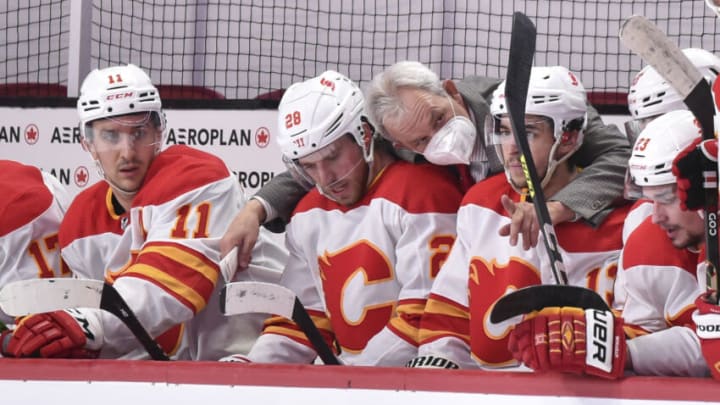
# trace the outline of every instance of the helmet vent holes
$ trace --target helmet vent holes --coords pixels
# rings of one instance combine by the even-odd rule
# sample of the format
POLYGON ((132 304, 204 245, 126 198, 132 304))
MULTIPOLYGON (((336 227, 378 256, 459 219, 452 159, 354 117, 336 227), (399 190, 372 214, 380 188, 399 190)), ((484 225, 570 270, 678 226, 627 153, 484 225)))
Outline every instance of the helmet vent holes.
POLYGON ((113 109, 112 107, 108 107, 107 110, 108 113, 112 113, 113 109))
POLYGON ((134 109, 135 107, 133 103, 130 103, 129 106, 130 109, 134 109))

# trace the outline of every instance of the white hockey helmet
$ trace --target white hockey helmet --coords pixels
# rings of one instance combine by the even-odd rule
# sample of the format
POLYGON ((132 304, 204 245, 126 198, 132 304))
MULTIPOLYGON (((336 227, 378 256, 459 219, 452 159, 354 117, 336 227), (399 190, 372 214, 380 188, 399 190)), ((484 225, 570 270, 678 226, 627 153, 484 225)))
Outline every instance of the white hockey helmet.
POLYGON ((637 199, 642 197, 642 186, 655 186, 675 184, 676 179, 672 172, 672 163, 678 153, 702 135, 702 131, 697 123, 693 114, 687 110, 675 110, 664 114, 650 122, 640 134, 635 142, 628 164, 628 174, 626 178, 625 196, 629 199, 637 199))
POLYGON ((298 159, 318 151, 347 134, 351 135, 362 151, 364 160, 369 163, 373 157, 373 134, 364 130, 363 124, 367 122, 364 107, 364 97, 358 86, 344 75, 334 71, 327 71, 316 77, 291 85, 283 95, 278 108, 278 123, 279 133, 276 139, 282 151, 284 161, 292 173, 307 185, 313 185, 313 181, 296 165, 298 159))
POLYGON ((92 70, 82 83, 77 104, 77 109, 80 120, 80 129, 83 137, 87 137, 86 130, 88 125, 95 120, 142 112, 148 112, 148 117, 155 120, 162 131, 165 126, 165 119, 158 90, 152 83, 151 79, 143 70, 132 64, 92 70))
POLYGON ((330 144, 345 134, 351 134, 357 143, 363 150, 365 159, 370 160, 372 153, 363 130, 364 102, 362 93, 357 85, 345 76, 335 71, 327 71, 316 77, 291 85, 283 95, 278 108, 278 120, 279 135, 276 139, 284 155, 291 159, 297 159, 308 155, 330 144))
MULTIPOLYGON (((660 115, 673 110, 686 109, 683 99, 663 77, 651 66, 647 65, 634 77, 628 93, 628 109, 634 119, 644 119, 660 115)), ((687 48, 682 51, 711 85, 720 71, 720 58, 708 51, 697 48, 687 48)))
MULTIPOLYGON (((548 168, 543 180, 543 185, 548 181, 557 164, 567 159, 572 153, 567 154, 559 159, 555 159, 555 151, 561 141, 563 133, 574 130, 578 130, 578 135, 575 150, 581 146, 587 121, 587 105, 585 88, 578 78, 566 68, 561 66, 551 66, 547 67, 533 67, 531 71, 525 110, 526 115, 534 115, 546 117, 552 120, 555 142, 550 152, 548 168)), ((485 134, 486 138, 486 145, 495 145, 498 156, 503 161, 502 152, 498 140, 499 122, 500 118, 508 113, 505 97, 505 81, 503 81, 493 93, 490 109, 490 120, 486 124, 485 134)))

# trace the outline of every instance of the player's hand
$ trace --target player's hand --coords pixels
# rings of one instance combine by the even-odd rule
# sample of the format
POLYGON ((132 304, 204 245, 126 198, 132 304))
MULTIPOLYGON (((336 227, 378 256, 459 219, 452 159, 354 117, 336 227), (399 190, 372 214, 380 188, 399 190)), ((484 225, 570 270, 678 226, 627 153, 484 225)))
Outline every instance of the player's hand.
MULTIPOLYGON (((522 236, 524 251, 536 247, 538 242, 540 231, 535 209, 533 203, 523 202, 515 202, 506 195, 501 196, 501 202, 510 217, 511 223, 500 227, 498 234, 501 236, 509 236, 509 242, 511 246, 516 246, 518 241, 518 235, 522 236)), ((560 202, 551 201, 547 203, 550 219, 553 225, 572 219, 574 215, 573 211, 560 202)))
POLYGON ((693 314, 693 320, 696 326, 696 332, 701 342, 702 352, 714 379, 720 380, 720 306, 708 301, 711 291, 709 291, 698 297, 695 302, 697 309, 693 314))
POLYGON ((446 358, 440 356, 432 355, 426 355, 420 356, 414 358, 407 363, 405 367, 414 368, 431 368, 454 369, 459 369, 459 366, 454 362, 446 358))
POLYGON ((621 377, 624 372, 627 353, 622 318, 615 318, 611 312, 607 311, 566 307, 549 307, 529 315, 512 330, 509 337, 508 348, 512 353, 514 358, 537 371, 555 371, 594 375, 605 378, 614 379, 621 377))
POLYGON ((677 179, 677 187, 678 195, 682 208, 686 210, 698 210, 704 208, 704 198, 705 194, 703 170, 704 163, 710 161, 715 168, 717 164, 718 147, 717 140, 703 140, 699 138, 681 151, 676 157, 673 162, 672 172, 677 179))
POLYGON ((81 309, 69 309, 65 310, 27 316, 20 321, 12 334, 3 335, 2 348, 2 355, 9 357, 77 358, 97 358, 103 341, 102 326, 98 316, 93 310, 81 309))
POLYGON ((264 208, 257 200, 250 199, 235 217, 222 237, 220 241, 220 246, 221 256, 223 257, 227 254, 236 246, 238 247, 238 270, 245 270, 248 266, 251 259, 251 253, 258 238, 260 227, 266 215, 264 208))

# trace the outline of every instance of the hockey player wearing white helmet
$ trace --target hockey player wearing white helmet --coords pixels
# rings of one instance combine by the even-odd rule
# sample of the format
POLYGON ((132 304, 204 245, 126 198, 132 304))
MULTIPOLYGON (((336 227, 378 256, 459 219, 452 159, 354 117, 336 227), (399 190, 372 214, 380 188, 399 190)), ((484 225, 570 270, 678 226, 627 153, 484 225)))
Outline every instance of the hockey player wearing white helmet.
MULTIPOLYGON (((647 65, 635 75, 628 93, 628 109, 633 119, 624 124, 629 141, 633 144, 637 136, 651 120, 669 111, 687 109, 683 99, 663 77, 651 66, 647 65)), ((713 84, 720 70, 720 57, 702 49, 696 48, 685 48, 683 52, 709 83, 713 84)))
MULTIPOLYGON (((410 152, 400 155, 409 160, 427 161, 456 168, 463 185, 467 188, 489 175, 501 172, 503 168, 491 146, 485 145, 483 131, 492 93, 502 80, 496 78, 471 76, 458 80, 442 80, 431 70, 420 62, 402 61, 389 67, 374 77, 366 92, 368 113, 381 135, 392 141, 398 151, 410 152)), ((585 138, 579 150, 572 157, 573 163, 584 169, 574 182, 549 199, 548 208, 553 224, 581 218, 595 225, 599 225, 617 202, 622 200, 623 178, 630 148, 624 135, 613 125, 605 126, 596 110, 589 106, 585 128, 585 138)), ((260 222, 274 229, 281 229, 282 218, 286 218, 305 191, 287 175, 279 175, 260 190, 229 228, 222 241, 223 251, 228 251, 232 246, 241 245, 244 252, 251 246, 260 222)), ((503 230, 515 241, 522 234, 526 240, 537 240, 538 228, 534 209, 525 211, 525 216, 513 219, 513 226, 503 230)))
MULTIPOLYGON (((400 366, 416 355, 419 320, 433 279, 454 240, 456 212, 463 193, 448 169, 426 164, 416 165, 397 159, 386 141, 375 137, 374 129, 367 119, 362 92, 354 83, 338 72, 326 71, 317 77, 292 85, 284 94, 279 106, 279 134, 277 139, 291 172, 315 187, 298 204, 287 227, 286 242, 291 254, 280 282, 294 291, 332 347, 339 349, 339 357, 343 364, 400 366)), ((316 357, 315 351, 293 322, 285 318, 275 317, 267 321, 264 332, 247 357, 252 362, 274 362, 309 363, 316 357)))
MULTIPOLYGON (((497 229, 510 226, 517 207, 527 204, 526 182, 520 168, 519 155, 508 118, 504 95, 504 82, 493 93, 486 133, 488 146, 496 147, 506 173, 494 175, 474 185, 465 195, 458 214, 457 239, 434 284, 421 323, 419 356, 410 365, 520 370, 520 365, 508 348, 508 337, 516 319, 497 324, 491 323, 488 314, 496 301, 506 293, 523 287, 553 282, 548 255, 542 247, 531 248, 509 244, 505 237, 498 235, 497 229)), ((583 144, 587 110, 583 85, 573 73, 560 66, 534 67, 531 72, 527 99, 525 127, 536 168, 543 181, 542 190, 550 198, 569 185, 579 173, 570 160, 583 144)), ((615 266, 621 246, 621 230, 626 211, 624 207, 613 210, 597 228, 584 221, 567 221, 556 225, 559 249, 568 272, 570 284, 590 288, 611 302, 615 266)))
MULTIPOLYGON (((224 283, 219 266, 219 237, 244 201, 242 190, 223 162, 215 156, 181 145, 161 149, 165 122, 159 93, 146 73, 132 64, 93 70, 83 83, 77 105, 84 145, 105 178, 77 195, 60 225, 59 242, 62 256, 77 277, 111 281, 141 323, 172 359, 214 360, 233 353, 248 351, 261 329, 263 315, 226 317, 219 311, 218 294, 224 283)), ((24 319, 3 346, 3 355, 18 357, 61 357, 148 358, 140 344, 118 318, 99 309, 79 308, 71 310, 32 315, 24 319)), ((287 253, 262 235, 252 257, 254 262, 279 272, 287 253)), ((239 280, 247 276, 244 272, 235 274, 239 280)))

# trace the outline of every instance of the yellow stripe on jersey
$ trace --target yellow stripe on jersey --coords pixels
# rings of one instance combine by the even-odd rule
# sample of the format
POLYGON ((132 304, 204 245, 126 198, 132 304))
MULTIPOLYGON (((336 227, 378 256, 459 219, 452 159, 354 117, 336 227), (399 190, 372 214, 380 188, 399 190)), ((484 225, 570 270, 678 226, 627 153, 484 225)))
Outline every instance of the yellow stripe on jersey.
POLYGON ((469 324, 469 315, 467 311, 453 304, 435 299, 431 296, 426 305, 424 310, 422 326, 418 334, 420 343, 425 343, 443 337, 447 337, 451 336, 456 337, 466 342, 470 343, 469 324))
POLYGON ((424 303, 414 302, 415 303, 400 304, 397 308, 398 316, 394 317, 390 319, 389 327, 399 336, 410 343, 416 345, 419 343, 419 332, 418 323, 425 307, 424 303))
POLYGON ((623 327, 624 332, 629 339, 635 338, 636 337, 645 335, 650 333, 650 332, 639 326, 628 324, 624 324, 623 327))
POLYGON ((448 316, 460 318, 469 318, 469 315, 467 311, 455 305, 452 305, 443 301, 442 301, 432 298, 428 300, 424 310, 425 313, 432 313, 439 314, 444 316, 448 316))
POLYGON ((174 245, 151 245, 149 246, 145 246, 140 253, 141 255, 145 253, 158 253, 171 259, 189 268, 195 269, 199 273, 203 275, 206 279, 214 284, 217 282, 219 272, 217 267, 209 266, 206 258, 204 259, 174 245))
MULTIPOLYGON (((279 316, 272 316, 265 321, 264 324, 263 334, 267 333, 280 335, 287 337, 312 348, 312 346, 304 332, 300 330, 296 323, 289 319, 279 316)), ((326 340, 332 333, 329 318, 322 316, 316 316, 310 315, 313 322, 326 340)))
POLYGON ((155 267, 140 263, 130 267, 122 276, 135 274, 156 284, 178 296, 183 298, 189 302, 193 307, 193 312, 197 313, 207 305, 207 301, 194 289, 176 278, 155 267))

